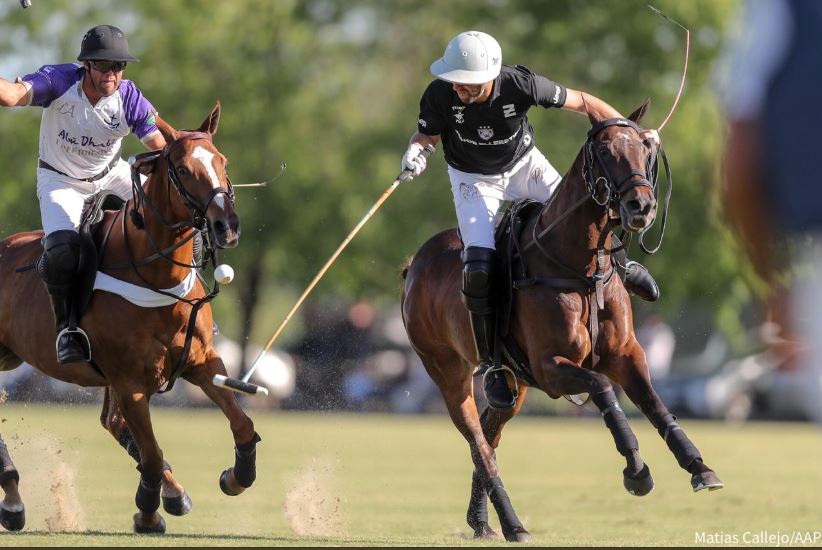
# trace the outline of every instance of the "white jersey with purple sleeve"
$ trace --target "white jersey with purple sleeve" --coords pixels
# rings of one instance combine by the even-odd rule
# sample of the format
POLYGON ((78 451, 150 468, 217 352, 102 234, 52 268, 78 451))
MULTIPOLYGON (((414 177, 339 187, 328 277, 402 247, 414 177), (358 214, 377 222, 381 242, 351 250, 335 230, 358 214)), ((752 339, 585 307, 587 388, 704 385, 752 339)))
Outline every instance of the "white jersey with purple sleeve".
POLYGON ((35 72, 23 77, 19 80, 30 86, 28 105, 44 107, 41 121, 39 155, 41 159, 58 170, 74 178, 81 179, 93 177, 105 170, 119 153, 122 139, 132 132, 143 142, 159 133, 155 121, 155 109, 133 82, 123 79, 113 95, 102 97, 95 105, 91 104, 82 89, 82 81, 85 68, 74 64, 45 65, 35 72))

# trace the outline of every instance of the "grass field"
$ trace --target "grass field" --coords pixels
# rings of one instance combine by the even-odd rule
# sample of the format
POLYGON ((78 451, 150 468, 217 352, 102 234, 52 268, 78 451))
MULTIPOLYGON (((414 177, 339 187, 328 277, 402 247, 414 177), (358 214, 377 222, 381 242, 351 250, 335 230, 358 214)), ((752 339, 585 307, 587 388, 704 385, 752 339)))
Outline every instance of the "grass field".
MULTIPOLYGON (((217 484, 219 473, 233 461, 233 449, 226 421, 214 410, 154 409, 154 425, 166 457, 195 501, 191 515, 179 518, 163 514, 168 524, 168 535, 150 540, 130 534, 138 476, 132 461, 98 425, 96 407, 0 405, 0 428, 22 476, 21 489, 27 508, 27 527, 21 534, 0 533, 0 546, 161 546, 476 545, 506 544, 474 542, 464 520, 472 472, 467 447, 445 416, 403 417, 368 415, 257 413, 253 415, 263 441, 258 448, 258 476, 256 485, 240 497, 224 497, 217 484)), ((622 461, 600 419, 518 418, 507 427, 498 456, 502 476, 521 519, 538 545, 603 546, 679 546, 699 544, 698 533, 737 535, 742 543, 743 534, 822 531, 822 438, 811 425, 766 423, 737 425, 684 421, 683 425, 711 465, 727 484, 723 491, 692 493, 688 474, 679 469, 663 442, 642 418, 631 421, 658 486, 648 497, 636 498, 622 490, 622 461)))

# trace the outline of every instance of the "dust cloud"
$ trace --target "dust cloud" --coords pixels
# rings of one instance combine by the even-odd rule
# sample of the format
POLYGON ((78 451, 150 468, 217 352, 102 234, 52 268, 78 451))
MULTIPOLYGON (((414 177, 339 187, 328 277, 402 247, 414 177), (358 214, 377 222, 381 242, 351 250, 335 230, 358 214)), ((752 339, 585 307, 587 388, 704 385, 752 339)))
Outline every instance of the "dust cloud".
POLYGON ((46 435, 28 439, 16 434, 5 440, 21 475, 20 490, 26 508, 27 530, 45 530, 51 532, 72 532, 85 530, 85 518, 77 493, 75 482, 75 467, 66 462, 62 441, 57 437, 46 435))
POLYGON ((336 466, 332 459, 315 459, 286 479, 287 491, 283 506, 284 512, 290 527, 297 536, 338 536, 345 535, 341 507, 343 498, 332 488, 336 466))

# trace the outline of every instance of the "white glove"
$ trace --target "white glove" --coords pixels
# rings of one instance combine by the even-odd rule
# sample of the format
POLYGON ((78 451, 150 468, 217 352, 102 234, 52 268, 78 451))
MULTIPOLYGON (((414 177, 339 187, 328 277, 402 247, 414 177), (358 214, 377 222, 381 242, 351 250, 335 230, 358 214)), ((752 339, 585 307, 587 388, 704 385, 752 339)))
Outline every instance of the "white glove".
POLYGON ((420 153, 425 149, 419 143, 412 143, 409 146, 405 154, 402 159, 401 170, 405 180, 410 180, 419 175, 427 168, 427 160, 425 156, 420 153))

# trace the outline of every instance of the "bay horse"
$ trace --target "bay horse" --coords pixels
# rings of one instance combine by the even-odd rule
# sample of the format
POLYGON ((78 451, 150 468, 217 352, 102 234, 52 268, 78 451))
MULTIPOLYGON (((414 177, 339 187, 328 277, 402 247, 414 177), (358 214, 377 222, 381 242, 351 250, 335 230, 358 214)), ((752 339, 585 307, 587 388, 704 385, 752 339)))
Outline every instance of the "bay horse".
MULTIPOLYGON (((192 277, 195 284, 188 294, 163 307, 141 307, 112 292, 95 290, 78 325, 89 335, 94 362, 59 365, 55 354, 52 314, 44 284, 32 266, 42 253, 42 231, 16 233, 0 243, 0 370, 12 370, 25 361, 52 378, 86 387, 105 387, 101 423, 138 463, 140 478, 135 499, 138 510, 132 521, 135 533, 164 533, 165 521, 157 511, 161 500, 167 513, 181 516, 192 510, 191 498, 174 477, 153 434, 148 401, 164 385, 168 388, 178 376, 200 387, 228 418, 235 445, 235 463, 220 475, 220 486, 227 495, 238 495, 255 480, 256 443, 260 440, 249 417, 245 414, 233 394, 217 388, 210 383, 214 374, 226 374, 224 363, 214 348, 212 315, 209 303, 219 286, 209 293, 193 272, 194 260, 195 236, 200 235, 209 247, 226 248, 237 246, 240 233, 239 217, 234 208, 234 193, 226 172, 227 159, 213 144, 221 113, 219 102, 196 131, 177 130, 158 117, 157 124, 167 143, 163 150, 138 155, 132 169, 134 196, 119 210, 106 212, 94 238, 99 252, 101 272, 131 284, 161 293, 192 277), (139 173, 149 176, 143 186, 139 173)), ((9 530, 21 530, 25 522, 24 507, 18 489, 19 474, 0 438, 0 483, 6 495, 0 505, 0 525, 9 530)))
POLYGON ((634 334, 631 302, 612 261, 612 231, 619 222, 629 232, 641 232, 654 222, 657 207, 654 178, 655 144, 643 141, 638 123, 648 107, 648 100, 626 119, 604 119, 589 112, 591 126, 586 142, 554 194, 531 219, 524 221, 518 238, 519 264, 527 267, 528 273, 514 283, 509 333, 525 357, 528 371, 505 374, 513 391, 520 388, 514 407, 506 410, 487 407, 480 416, 473 393, 472 375, 478 363, 467 310, 460 301, 462 244, 457 229, 444 230, 424 243, 403 273, 402 316, 410 342, 442 394, 453 423, 468 442, 474 467, 467 519, 475 537, 496 537, 488 523, 487 496, 495 508, 506 541, 527 542, 531 537, 518 518, 502 482, 495 455, 503 427, 522 407, 528 386, 537 387, 553 398, 587 393, 599 409, 621 455, 627 460, 622 479, 626 490, 639 497, 647 494, 655 487, 650 471, 640 456, 638 443, 616 398, 611 382, 617 383, 657 429, 682 468, 690 472, 693 491, 722 488, 722 482, 703 461, 700 453, 661 401, 650 383, 645 355, 634 334))

